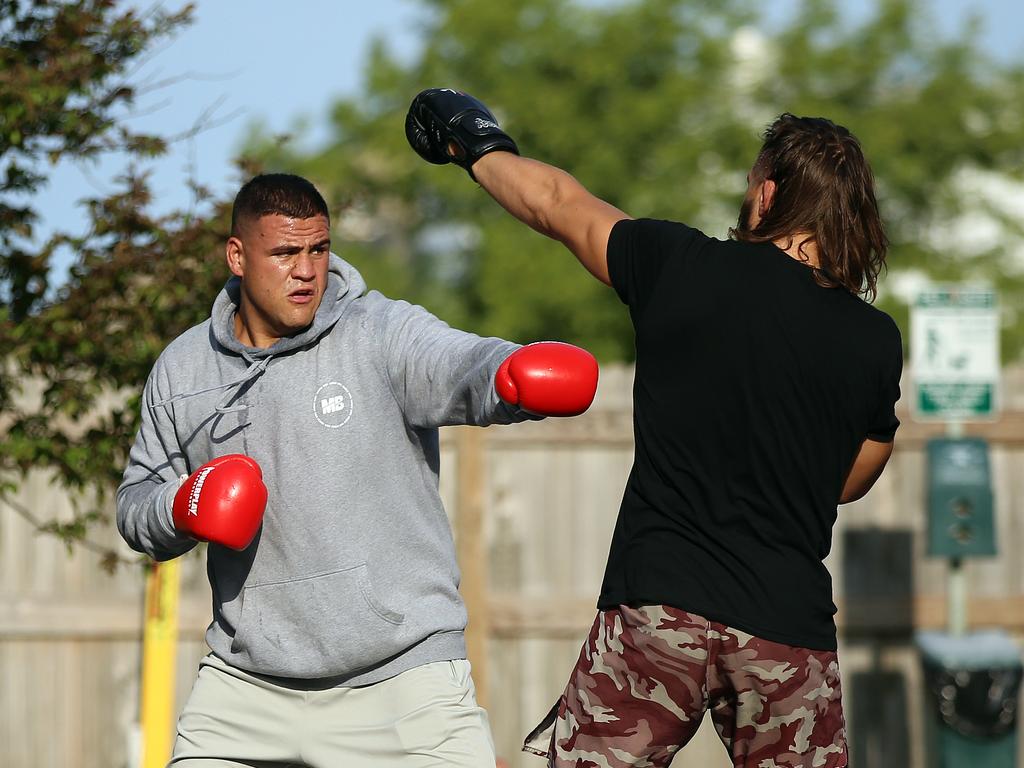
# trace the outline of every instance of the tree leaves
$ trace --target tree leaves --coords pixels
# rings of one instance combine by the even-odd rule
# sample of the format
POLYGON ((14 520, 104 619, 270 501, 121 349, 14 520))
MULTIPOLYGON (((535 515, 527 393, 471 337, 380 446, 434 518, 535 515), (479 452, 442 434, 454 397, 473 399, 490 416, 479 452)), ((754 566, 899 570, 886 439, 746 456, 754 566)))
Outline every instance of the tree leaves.
MULTIPOLYGON (((92 226, 86 234, 57 234, 41 246, 33 244, 33 226, 40 214, 25 200, 46 181, 48 167, 64 157, 83 159, 114 151, 142 159, 158 156, 167 149, 164 138, 133 133, 122 122, 137 93, 126 79, 135 59, 146 49, 190 20, 191 6, 171 15, 158 8, 140 16, 108 0, 0 2, 0 156, 4 168, 0 190, 0 348, 5 354, 0 382, 0 501, 16 508, 12 495, 20 478, 33 471, 49 469, 82 506, 71 520, 42 520, 21 510, 40 532, 59 536, 66 544, 85 543, 88 528, 109 516, 110 495, 119 480, 138 424, 138 390, 167 340, 204 318, 223 279, 218 256, 227 224, 225 205, 211 205, 202 219, 179 212, 156 218, 147 213, 151 200, 145 174, 130 166, 112 195, 85 201, 92 226), (66 248, 75 256, 68 280, 55 293, 49 289, 52 258, 66 248)), ((118 559, 106 548, 95 546, 108 567, 118 559)))
MULTIPOLYGON (((414 57, 399 58, 380 43, 368 59, 365 92, 334 105, 334 140, 320 152, 295 152, 279 145, 261 156, 275 168, 309 174, 336 200, 352 203, 339 216, 341 250, 384 291, 423 303, 452 322, 521 341, 558 337, 601 351, 603 359, 630 359, 633 345, 625 313, 612 292, 584 286, 588 278, 565 251, 508 219, 489 198, 453 168, 425 166, 406 148, 401 128, 409 101, 422 87, 455 86, 485 100, 524 153, 567 169, 598 195, 631 214, 683 220, 722 238, 733 223, 763 127, 782 111, 826 116, 848 126, 861 140, 876 173, 882 209, 892 241, 890 275, 921 273, 943 280, 986 278, 999 286, 1006 306, 1024 305, 1021 259, 1024 233, 1020 219, 1002 221, 1007 246, 984 262, 927 235, 945 221, 970 227, 974 203, 959 193, 964 168, 990 169, 1024 184, 1024 70, 1019 62, 992 61, 969 25, 957 39, 941 39, 921 0, 885 0, 854 25, 836 0, 808 0, 773 33, 750 2, 702 3, 695 0, 636 0, 598 4, 565 0, 523 0, 512 5, 476 0, 438 0, 424 4, 421 47, 414 57), (469 248, 453 240, 449 251, 437 253, 438 231, 476 231, 469 248), (345 232, 358 216, 362 230, 379 233, 346 248, 345 232)), ((1024 351, 1024 316, 1006 318, 1005 351, 1010 359, 1024 351)), ((880 305, 905 321, 905 299, 896 280, 882 283, 880 305)), ((257 154, 269 138, 257 133, 249 144, 257 154)))
MULTIPOLYGON (((971 26, 954 40, 939 39, 920 0, 881 0, 862 23, 850 24, 837 0, 806 0, 793 18, 772 33, 749 0, 625 0, 597 3, 567 0, 423 0, 418 50, 399 54, 379 40, 369 49, 362 94, 338 100, 331 111, 333 139, 319 151, 303 151, 255 129, 239 169, 246 178, 260 168, 300 172, 317 184, 332 208, 336 250, 360 269, 374 289, 423 304, 455 325, 524 342, 557 338, 583 345, 605 360, 630 360, 634 349, 628 316, 614 293, 590 277, 562 247, 516 223, 458 169, 426 165, 406 146, 404 115, 415 93, 433 85, 459 87, 486 101, 524 153, 567 169, 599 196, 634 215, 677 219, 723 238, 735 219, 762 128, 782 111, 827 116, 854 130, 873 165, 892 247, 879 303, 906 328, 906 294, 896 289, 918 275, 946 281, 986 279, 998 286, 1006 312, 1004 354, 1014 360, 1024 346, 1024 219, 1002 204, 1024 181, 1024 66, 990 59, 971 26), (978 221, 997 222, 996 237, 983 240, 978 221)), ((154 216, 144 162, 165 152, 168 138, 134 134, 123 121, 140 94, 129 75, 141 55, 191 19, 191 6, 177 12, 119 10, 113 0, 0 0, 0 348, 5 352, 0 378, 0 501, 8 502, 20 476, 36 468, 50 468, 60 483, 97 500, 71 521, 36 523, 67 541, 81 541, 118 481, 138 422, 138 393, 158 353, 174 336, 204 319, 224 278, 223 245, 229 227, 229 205, 196 188, 196 210, 154 216), (28 200, 60 158, 92 158, 116 149, 135 157, 112 193, 87 200, 89 231, 59 234, 40 246, 32 242, 39 215, 28 200), (54 291, 50 267, 57 253, 74 254, 69 280, 54 291)), ((700 286, 679 286, 681 301, 700 286)))

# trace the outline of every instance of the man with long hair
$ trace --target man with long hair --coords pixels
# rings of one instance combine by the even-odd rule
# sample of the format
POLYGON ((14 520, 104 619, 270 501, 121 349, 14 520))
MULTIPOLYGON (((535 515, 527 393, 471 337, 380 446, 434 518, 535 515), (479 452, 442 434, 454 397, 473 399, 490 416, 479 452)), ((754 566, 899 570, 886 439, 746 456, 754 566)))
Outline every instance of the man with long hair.
POLYGON ((597 615, 563 695, 523 746, 557 766, 666 766, 693 735, 708 710, 735 766, 846 766, 847 755, 830 576, 825 566, 838 505, 858 499, 873 485, 892 453, 902 360, 901 335, 892 319, 871 305, 887 248, 868 163, 854 135, 826 119, 781 115, 768 129, 750 173, 738 223, 724 242, 681 223, 636 219, 594 196, 563 170, 523 157, 482 102, 451 89, 430 89, 414 99, 405 125, 410 143, 428 162, 459 164, 510 213, 541 233, 562 242, 596 278, 613 287, 630 312, 637 340, 634 397, 635 456, 612 539, 597 615))

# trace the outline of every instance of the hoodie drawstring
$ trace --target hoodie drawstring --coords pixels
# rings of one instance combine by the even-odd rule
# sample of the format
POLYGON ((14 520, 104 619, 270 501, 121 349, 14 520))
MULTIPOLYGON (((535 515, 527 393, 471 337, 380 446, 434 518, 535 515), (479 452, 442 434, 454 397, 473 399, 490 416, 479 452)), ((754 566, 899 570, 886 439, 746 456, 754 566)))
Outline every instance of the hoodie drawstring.
POLYGON ((229 406, 230 401, 245 384, 259 376, 267 367, 273 356, 269 355, 258 360, 254 360, 244 353, 242 354, 250 364, 242 378, 235 382, 235 387, 227 391, 215 407, 215 412, 219 414, 227 414, 246 410, 248 406, 244 404, 229 406))
POLYGON ((152 404, 151 409, 165 407, 174 402, 223 389, 228 390, 214 408, 216 413, 221 414, 233 413, 245 410, 248 406, 241 404, 232 406, 228 404, 241 387, 261 374, 267 367, 273 356, 269 355, 257 360, 255 360, 243 351, 243 357, 249 364, 243 375, 238 379, 222 384, 190 392, 177 394, 152 404))

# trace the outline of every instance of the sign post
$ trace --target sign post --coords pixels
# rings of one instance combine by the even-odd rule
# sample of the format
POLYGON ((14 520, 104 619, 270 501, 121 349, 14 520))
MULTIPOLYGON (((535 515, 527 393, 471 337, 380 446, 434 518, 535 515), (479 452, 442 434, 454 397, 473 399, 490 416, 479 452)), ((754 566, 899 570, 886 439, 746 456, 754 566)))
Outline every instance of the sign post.
POLYGON ((919 294, 911 311, 911 343, 914 389, 913 407, 915 418, 925 421, 946 421, 957 432, 964 421, 991 420, 997 418, 999 390, 999 317, 995 293, 988 288, 933 287, 919 294))
POLYGON ((950 635, 964 635, 967 624, 967 591, 962 558, 995 553, 991 490, 989 486, 987 448, 983 441, 962 439, 964 422, 994 420, 999 414, 999 317, 995 292, 985 287, 953 286, 933 286, 917 296, 911 311, 911 354, 913 365, 913 416, 920 421, 945 421, 947 437, 929 444, 929 553, 949 556, 950 568, 947 595, 947 622, 950 635), (972 476, 970 484, 962 479, 967 468, 977 467, 972 476))

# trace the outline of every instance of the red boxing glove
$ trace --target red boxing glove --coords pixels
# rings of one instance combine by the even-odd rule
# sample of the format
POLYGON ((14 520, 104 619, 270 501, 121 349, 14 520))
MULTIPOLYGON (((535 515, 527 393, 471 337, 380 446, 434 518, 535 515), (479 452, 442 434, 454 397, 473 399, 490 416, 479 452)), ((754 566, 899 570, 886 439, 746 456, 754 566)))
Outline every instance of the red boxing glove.
POLYGON ((218 543, 236 550, 243 550, 250 544, 260 527, 268 496, 259 465, 250 457, 240 454, 232 454, 216 458, 200 467, 180 486, 175 496, 172 507, 174 524, 177 529, 198 540, 218 543))
POLYGON ((538 342, 518 349, 503 361, 496 374, 494 388, 503 401, 535 414, 545 416, 573 416, 583 413, 592 403, 596 390, 599 372, 597 361, 589 352, 576 346, 559 342, 538 342))

